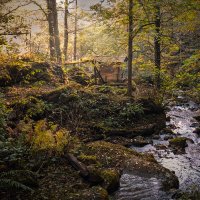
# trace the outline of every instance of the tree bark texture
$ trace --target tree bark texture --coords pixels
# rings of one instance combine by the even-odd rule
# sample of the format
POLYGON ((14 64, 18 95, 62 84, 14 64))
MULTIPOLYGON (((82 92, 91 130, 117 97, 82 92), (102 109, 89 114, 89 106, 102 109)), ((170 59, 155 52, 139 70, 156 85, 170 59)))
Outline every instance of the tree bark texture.
POLYGON ((78 59, 77 58, 77 30, 78 16, 77 17, 78 4, 77 0, 75 0, 75 24, 73 25, 75 25, 74 29, 75 27, 74 32, 74 60, 78 59))
POLYGON ((64 47, 63 52, 65 61, 69 60, 68 59, 68 44, 69 38, 68 23, 68 18, 69 12, 68 7, 69 5, 68 0, 65 0, 65 10, 64 25, 64 47))
POLYGON ((160 30, 161 28, 161 18, 160 7, 159 3, 156 2, 155 9, 155 34, 154 43, 155 65, 157 70, 156 77, 156 84, 157 88, 160 88, 161 84, 160 69, 161 71, 161 42, 160 44, 161 36, 160 30))
POLYGON ((133 0, 129 0, 129 15, 128 13, 129 21, 129 26, 128 30, 129 34, 128 45, 128 88, 127 92, 128 96, 131 96, 132 94, 132 68, 133 52, 133 12, 132 14, 133 10, 133 0))

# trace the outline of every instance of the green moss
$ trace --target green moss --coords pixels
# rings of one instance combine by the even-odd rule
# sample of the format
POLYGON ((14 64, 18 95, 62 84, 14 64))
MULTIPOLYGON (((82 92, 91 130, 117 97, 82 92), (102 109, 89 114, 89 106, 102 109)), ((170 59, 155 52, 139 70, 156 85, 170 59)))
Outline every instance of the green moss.
POLYGON ((81 154, 78 158, 79 160, 88 165, 92 164, 96 164, 97 162, 97 157, 94 155, 89 155, 81 154))
POLYGON ((88 85, 90 82, 90 77, 84 69, 80 67, 73 67, 67 70, 67 74, 69 77, 69 79, 74 81, 82 85, 88 85))
POLYGON ((119 172, 114 169, 105 169, 107 170, 103 170, 101 173, 101 175, 104 180, 104 185, 105 189, 109 192, 113 192, 117 190, 119 186, 120 180, 120 176, 119 172))
POLYGON ((95 155, 97 159, 97 161, 101 163, 102 165, 102 167, 111 168, 113 167, 114 169, 117 165, 117 168, 119 168, 125 165, 125 161, 126 161, 132 158, 132 156, 140 158, 141 157, 142 159, 143 155, 138 153, 135 151, 125 147, 107 142, 101 141, 97 141, 99 142, 94 142, 89 144, 88 146, 88 150, 86 151, 88 155, 95 155))
POLYGON ((102 187, 96 186, 98 187, 93 187, 92 190, 94 192, 96 197, 95 196, 95 200, 108 200, 109 199, 108 196, 108 192, 104 189, 102 187))
POLYGON ((0 69, 0 75, 1 73, 0 78, 0 85, 1 87, 9 85, 9 84, 11 81, 11 77, 9 73, 8 72, 8 71, 0 69))
POLYGON ((12 105, 17 108, 17 111, 18 119, 27 119, 29 118, 34 119, 38 119, 42 118, 45 113, 45 111, 49 106, 50 105, 44 102, 44 101, 37 98, 33 96, 29 96, 29 97, 18 99, 18 100, 13 102, 12 105))
POLYGON ((183 137, 179 137, 169 140, 169 141, 170 146, 184 148, 187 146, 186 140, 187 142, 187 138, 183 137))

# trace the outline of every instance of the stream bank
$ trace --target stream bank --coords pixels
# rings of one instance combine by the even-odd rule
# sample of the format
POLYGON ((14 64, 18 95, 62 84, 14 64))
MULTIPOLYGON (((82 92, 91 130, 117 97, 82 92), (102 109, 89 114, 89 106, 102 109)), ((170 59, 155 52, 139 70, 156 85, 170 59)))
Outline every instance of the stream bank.
POLYGON ((179 190, 177 191, 164 192, 161 188, 161 181, 154 176, 153 175, 150 179, 144 176, 139 176, 129 171, 124 172, 121 178, 120 190, 116 194, 114 199, 119 200, 149 200, 156 199, 158 200, 163 199, 167 200, 174 199, 192 199, 197 200, 200 198, 199 194, 200 188, 200 140, 198 132, 199 128, 198 117, 195 117, 199 111, 200 106, 191 101, 186 101, 185 98, 180 96, 179 99, 180 103, 171 104, 167 109, 167 117, 166 128, 160 132, 159 136, 153 138, 151 143, 144 145, 140 147, 132 145, 131 148, 141 153, 149 153, 153 155, 159 164, 175 173, 179 180, 179 190))

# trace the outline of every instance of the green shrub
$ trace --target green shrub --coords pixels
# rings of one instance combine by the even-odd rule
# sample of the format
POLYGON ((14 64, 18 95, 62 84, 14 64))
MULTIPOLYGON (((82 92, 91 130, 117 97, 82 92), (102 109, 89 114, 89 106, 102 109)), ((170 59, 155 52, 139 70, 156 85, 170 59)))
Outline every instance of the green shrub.
POLYGON ((4 190, 14 189, 19 190, 23 190, 31 192, 33 192, 33 189, 29 186, 28 185, 36 186, 37 185, 36 176, 33 172, 26 170, 9 170, 8 172, 4 172, 0 174, 0 188, 4 190))
POLYGON ((137 117, 143 114, 144 110, 143 112, 143 108, 141 104, 131 103, 127 103, 120 112, 119 115, 120 117, 125 118, 129 121, 129 120, 133 120, 132 119, 137 117))
POLYGON ((54 150, 59 153, 62 153, 68 144, 70 139, 70 135, 69 134, 66 130, 57 128, 57 125, 51 125, 46 122, 46 120, 41 120, 37 122, 34 129, 33 144, 33 149, 37 151, 38 150, 54 150))
POLYGON ((0 92, 0 142, 1 140, 1 136, 2 138, 5 133, 5 131, 6 121, 7 115, 9 111, 6 106, 5 103, 5 99, 4 101, 3 96, 0 92))

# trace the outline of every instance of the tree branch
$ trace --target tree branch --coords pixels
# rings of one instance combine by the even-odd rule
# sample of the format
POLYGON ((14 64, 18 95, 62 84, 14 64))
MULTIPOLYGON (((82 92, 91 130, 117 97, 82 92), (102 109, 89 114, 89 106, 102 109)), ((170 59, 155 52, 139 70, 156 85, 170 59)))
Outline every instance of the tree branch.
POLYGON ((143 28, 147 26, 153 25, 156 23, 154 22, 149 22, 151 23, 144 24, 139 27, 138 30, 134 30, 135 33, 133 35, 133 40, 135 38, 140 31, 142 31, 143 28))
POLYGON ((42 11, 46 18, 47 19, 48 18, 48 14, 47 13, 42 7, 40 4, 33 0, 29 1, 39 7, 41 11, 42 11))
POLYGON ((20 5, 13 9, 8 12, 2 16, 1 15, 2 18, 5 17, 15 11, 22 7, 26 6, 32 3, 30 2, 28 2, 28 3, 20 5))

